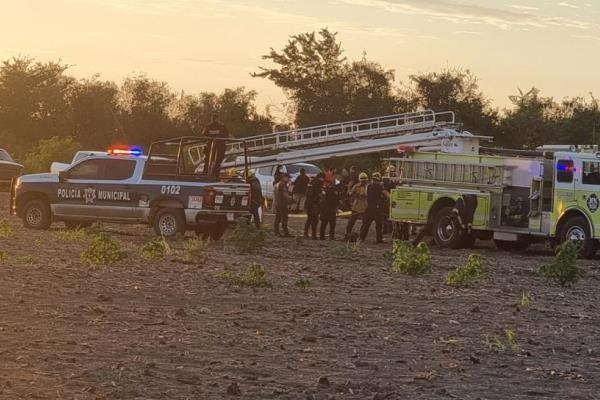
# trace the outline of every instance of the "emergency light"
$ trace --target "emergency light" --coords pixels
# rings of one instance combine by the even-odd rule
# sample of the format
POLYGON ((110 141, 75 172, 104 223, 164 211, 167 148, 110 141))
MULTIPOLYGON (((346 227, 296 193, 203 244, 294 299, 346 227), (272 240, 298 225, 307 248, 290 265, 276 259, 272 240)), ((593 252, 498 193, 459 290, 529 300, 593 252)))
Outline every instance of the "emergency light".
POLYGON ((113 147, 108 149, 108 154, 111 155, 126 155, 133 156, 137 157, 143 155, 143 151, 141 147, 113 147))

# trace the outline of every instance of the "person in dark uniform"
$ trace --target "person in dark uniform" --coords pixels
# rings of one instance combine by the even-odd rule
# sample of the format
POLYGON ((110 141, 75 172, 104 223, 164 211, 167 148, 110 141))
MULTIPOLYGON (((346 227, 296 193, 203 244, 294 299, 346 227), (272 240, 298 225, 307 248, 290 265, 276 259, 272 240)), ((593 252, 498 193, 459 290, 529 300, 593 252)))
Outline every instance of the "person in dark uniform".
POLYGON ((294 204, 293 205, 293 211, 297 211, 301 212, 304 211, 307 194, 307 189, 310 179, 306 172, 305 168, 301 168, 300 173, 293 183, 293 188, 292 192, 294 204))
POLYGON ((283 231, 283 237, 290 237, 288 229, 288 224, 289 202, 291 201, 291 197, 288 191, 288 186, 290 175, 286 173, 284 173, 279 181, 274 188, 274 205, 275 211, 274 232, 276 236, 282 236, 280 230, 280 224, 283 231))
POLYGON ((304 228, 304 237, 308 239, 309 229, 311 230, 311 236, 313 240, 317 240, 317 225, 318 225, 323 184, 323 174, 321 173, 312 179, 307 189, 307 195, 305 205, 307 216, 304 228))
POLYGON ((338 191, 334 184, 328 184, 326 181, 323 191, 323 197, 321 202, 320 213, 321 226, 320 227, 320 239, 324 241, 327 228, 329 226, 329 240, 335 240, 335 233, 337 213, 338 203, 338 191))
POLYGON ((260 208, 263 204, 264 200, 262 193, 261 183, 260 182, 253 171, 248 171, 248 177, 247 182, 250 186, 250 193, 251 201, 250 208, 254 223, 257 229, 261 228, 260 208))
POLYGON ((367 208, 364 217, 359 240, 364 241, 368 234, 372 222, 375 222, 376 228, 376 243, 383 243, 383 221, 385 210, 386 199, 390 196, 384 189, 381 180, 381 174, 377 172, 372 175, 372 183, 367 186, 367 208))
POLYGON ((225 140, 218 140, 221 139, 225 139, 229 138, 229 130, 221 123, 220 123, 218 114, 214 113, 212 116, 211 123, 204 128, 202 135, 207 138, 216 139, 207 143, 205 151, 205 165, 204 169, 205 173, 214 175, 218 177, 220 173, 220 168, 225 156, 226 144, 225 140), (210 169, 212 163, 212 171, 210 169))

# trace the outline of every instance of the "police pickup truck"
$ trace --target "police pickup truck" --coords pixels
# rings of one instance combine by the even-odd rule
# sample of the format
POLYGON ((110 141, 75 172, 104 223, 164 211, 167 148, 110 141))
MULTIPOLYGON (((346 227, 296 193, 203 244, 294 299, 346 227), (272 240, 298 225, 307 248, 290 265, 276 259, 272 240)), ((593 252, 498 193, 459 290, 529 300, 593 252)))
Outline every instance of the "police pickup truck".
POLYGON ((148 156, 143 156, 140 148, 118 148, 110 150, 106 155, 93 155, 80 160, 59 173, 25 175, 13 181, 11 192, 11 213, 21 217, 25 227, 33 229, 48 229, 53 221, 63 221, 68 227, 85 226, 97 221, 128 223, 143 223, 151 225, 157 235, 172 237, 189 229, 217 241, 224 233, 228 224, 249 215, 250 189, 238 176, 216 176, 201 171, 217 171, 210 161, 219 159, 215 154, 219 146, 214 144, 221 139, 204 139, 196 137, 182 137, 152 143, 148 156), (206 167, 193 164, 189 156, 193 150, 207 158, 203 162, 206 167))

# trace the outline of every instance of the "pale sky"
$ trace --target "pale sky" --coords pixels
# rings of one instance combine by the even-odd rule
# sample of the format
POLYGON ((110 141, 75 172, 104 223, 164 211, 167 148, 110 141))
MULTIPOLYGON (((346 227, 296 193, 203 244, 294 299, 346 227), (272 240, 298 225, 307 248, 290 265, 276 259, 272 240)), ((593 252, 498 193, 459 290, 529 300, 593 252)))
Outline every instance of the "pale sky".
POLYGON ((88 77, 97 72, 105 78, 120 82, 124 76, 143 72, 152 78, 167 81, 173 89, 193 93, 203 91, 220 91, 227 87, 243 86, 259 91, 259 105, 279 104, 285 99, 280 90, 266 80, 250 77, 250 73, 266 63, 260 59, 271 47, 282 49, 289 35, 326 28, 337 31, 349 58, 358 59, 365 50, 369 58, 396 72, 397 82, 405 82, 411 73, 438 71, 447 66, 459 66, 470 69, 479 77, 482 89, 500 108, 507 105, 509 95, 536 85, 546 94, 560 99, 566 96, 586 95, 591 91, 600 97, 600 0, 252 0, 0 0, 0 59, 21 55, 43 60, 60 60, 73 66, 69 72, 78 77, 88 77))

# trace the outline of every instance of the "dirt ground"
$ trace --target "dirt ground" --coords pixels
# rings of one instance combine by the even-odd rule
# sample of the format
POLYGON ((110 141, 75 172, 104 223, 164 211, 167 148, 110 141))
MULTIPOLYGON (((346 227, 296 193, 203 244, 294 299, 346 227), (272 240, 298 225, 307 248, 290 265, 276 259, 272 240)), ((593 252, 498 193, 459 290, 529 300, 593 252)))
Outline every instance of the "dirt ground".
MULTIPOLYGON (((228 242, 211 244, 205 266, 183 262, 181 243, 173 243, 174 252, 161 262, 141 259, 138 248, 153 235, 147 227, 110 225, 105 226, 129 253, 127 259, 109 267, 88 267, 79 260, 89 241, 66 240, 58 236, 63 224, 55 224, 49 232, 26 231, 16 217, 7 217, 7 198, 3 194, 0 217, 7 218, 14 231, 12 237, 0 239, 0 248, 7 255, 0 267, 0 399, 212 399, 233 398, 256 399, 600 399, 600 302, 598 261, 582 261, 589 274, 571 290, 549 285, 535 273, 540 265, 551 261, 552 253, 541 246, 522 255, 499 252, 483 242, 474 250, 482 255, 488 276, 481 282, 460 290, 443 283, 448 271, 465 262, 470 251, 443 251, 432 247, 433 273, 422 277, 411 277, 391 272, 384 256, 392 244, 374 245, 370 239, 356 254, 344 250, 345 243, 268 238, 268 246, 257 255, 238 255, 228 242), (215 275, 225 270, 242 271, 255 262, 264 266, 272 288, 234 288, 215 275), (310 287, 304 289, 294 286, 299 278, 309 279, 310 287), (507 340, 506 330, 516 333, 514 341, 507 340), (530 304, 519 305, 525 291, 530 304)), ((292 225, 297 233, 302 220, 294 217, 292 225)), ((339 233, 345 226, 345 221, 339 221, 339 233)))

